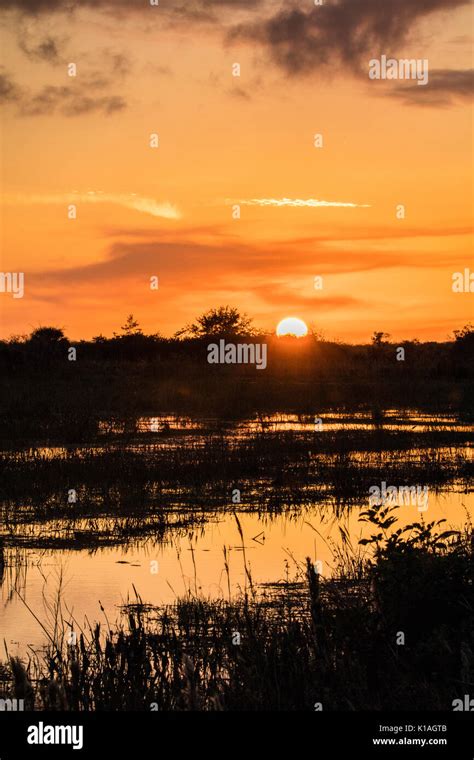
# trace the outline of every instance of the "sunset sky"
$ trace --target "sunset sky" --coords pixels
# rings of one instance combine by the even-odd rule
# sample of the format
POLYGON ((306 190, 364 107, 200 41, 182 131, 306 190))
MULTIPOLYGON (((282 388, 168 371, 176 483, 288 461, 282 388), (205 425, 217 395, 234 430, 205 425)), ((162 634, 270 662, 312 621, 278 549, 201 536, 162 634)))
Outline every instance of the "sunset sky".
POLYGON ((472 11, 468 0, 325 0, 322 8, 310 0, 193 0, 160 0, 157 7, 145 0, 0 0, 3 51, 0 84, 2 102, 2 272, 25 272, 25 294, 21 300, 0 292, 1 336, 28 333, 40 325, 62 326, 70 339, 112 334, 132 311, 145 331, 171 335, 201 312, 225 303, 251 314, 257 327, 273 330, 286 315, 299 316, 330 340, 367 341, 374 330, 384 330, 396 338, 443 339, 473 318, 473 293, 452 293, 452 273, 474 268, 472 253, 472 11), (369 80, 369 60, 382 56, 429 60, 429 83, 369 80), (333 205, 261 203, 284 198, 303 201, 319 200, 333 205), (68 204, 77 206, 77 219, 68 219, 68 204), (150 134, 159 134, 159 148, 150 147, 150 134), (240 203, 241 219, 232 218, 233 204, 240 203), (397 205, 405 205, 406 219, 397 219, 397 205), (314 147, 314 134, 323 135, 323 148, 314 147), (151 276, 159 277, 159 290, 150 290, 151 276), (76 63, 77 77, 68 76, 68 64, 76 63), (316 276, 323 277, 323 290, 313 288, 316 276), (240 64, 240 77, 232 76, 234 63, 240 64))

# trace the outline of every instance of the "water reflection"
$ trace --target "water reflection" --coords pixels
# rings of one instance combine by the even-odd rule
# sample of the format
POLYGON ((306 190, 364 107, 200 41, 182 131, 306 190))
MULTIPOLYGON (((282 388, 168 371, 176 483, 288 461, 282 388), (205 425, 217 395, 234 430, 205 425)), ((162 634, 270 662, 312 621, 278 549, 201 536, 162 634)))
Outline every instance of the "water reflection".
MULTIPOLYGON (((45 624, 51 604, 59 584, 63 584, 64 618, 76 620, 75 628, 87 627, 87 621, 105 620, 100 604, 110 621, 115 620, 121 605, 134 596, 134 587, 146 602, 156 605, 173 601, 189 589, 212 596, 228 596, 228 585, 224 567, 224 547, 228 553, 231 593, 235 595, 245 584, 242 543, 234 516, 213 514, 198 529, 182 531, 162 542, 151 537, 121 546, 96 549, 58 550, 11 549, 7 551, 0 609, 0 632, 11 654, 25 654, 29 648, 38 649, 44 644, 45 634, 32 612, 45 624)), ((358 521, 360 509, 367 506, 366 502, 336 518, 334 511, 324 509, 272 516, 246 512, 238 512, 245 540, 245 550, 254 584, 273 583, 283 579, 308 557, 320 563, 322 575, 330 577, 334 568, 334 556, 342 544, 341 527, 347 533, 355 554, 369 550, 358 546, 359 538, 367 535, 367 525, 358 521)), ((432 494, 428 511, 424 516, 428 521, 446 518, 449 526, 460 528, 465 524, 468 512, 473 513, 474 493, 449 491, 432 494)), ((399 511, 400 524, 408 524, 421 518, 414 507, 404 506, 399 511)))

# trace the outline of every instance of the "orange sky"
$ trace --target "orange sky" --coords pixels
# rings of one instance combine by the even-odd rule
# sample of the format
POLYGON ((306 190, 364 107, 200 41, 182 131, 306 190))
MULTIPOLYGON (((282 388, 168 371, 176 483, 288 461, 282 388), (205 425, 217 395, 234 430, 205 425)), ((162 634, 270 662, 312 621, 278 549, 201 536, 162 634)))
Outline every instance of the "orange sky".
POLYGON ((206 309, 223 304, 234 305, 253 316, 257 326, 271 330, 287 314, 299 316, 329 338, 366 341, 374 330, 385 330, 397 338, 443 339, 473 318, 473 293, 452 293, 452 273, 474 267, 472 259, 472 113, 465 75, 471 63, 471 12, 465 0, 426 0, 427 13, 413 12, 413 0, 387 1, 382 17, 371 0, 360 1, 358 17, 352 0, 326 1, 324 10, 308 2, 270 3, 265 0, 240 0, 219 2, 168 0, 153 8, 142 0, 88 0, 69 13, 61 0, 0 0, 3 53, 0 88, 5 105, 2 120, 2 272, 25 272, 25 294, 21 300, 0 292, 3 337, 51 324, 62 326, 71 339, 112 334, 132 311, 146 332, 172 333, 206 309), (430 84, 370 81, 367 74, 369 59, 382 55, 429 59, 430 84), (357 204, 351 207, 241 205, 241 219, 232 219, 232 201, 283 198, 357 204), (77 205, 77 220, 66 218, 70 202, 77 205), (405 204, 406 219, 396 219, 396 204, 405 204), (159 134, 159 149, 149 148, 149 135, 159 134), (159 291, 149 290, 150 276, 159 276, 159 291), (323 148, 313 147, 314 133, 323 134, 323 148), (77 64, 77 77, 68 77, 67 65, 77 64), (313 289, 317 275, 323 276, 323 290, 313 289), (241 77, 232 76, 232 64, 240 63, 241 77))

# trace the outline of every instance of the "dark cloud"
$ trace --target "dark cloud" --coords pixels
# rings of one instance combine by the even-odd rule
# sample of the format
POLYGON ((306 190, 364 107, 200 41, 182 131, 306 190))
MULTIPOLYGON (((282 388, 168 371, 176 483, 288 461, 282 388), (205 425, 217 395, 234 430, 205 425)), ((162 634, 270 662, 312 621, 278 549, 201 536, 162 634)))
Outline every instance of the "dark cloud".
POLYGON ((233 97, 243 100, 251 100, 251 97, 247 91, 243 88, 239 86, 235 86, 227 90, 227 94, 233 97))
POLYGON ((262 44, 267 48, 273 60, 290 75, 303 75, 325 66, 339 66, 350 70, 355 74, 363 72, 366 76, 368 58, 378 57, 383 53, 393 55, 397 47, 405 42, 419 21, 434 12, 449 11, 468 5, 470 0, 340 0, 336 2, 326 0, 323 6, 312 6, 307 10, 299 3, 280 9, 270 17, 235 25, 229 34, 229 41, 243 40, 262 44))
POLYGON ((19 87, 15 84, 8 74, 2 73, 0 71, 0 103, 7 103, 18 102, 21 98, 21 91, 19 87))
POLYGON ((187 0, 169 0, 156 7, 152 7, 144 0, 0 0, 0 9, 17 10, 31 14, 59 11, 69 11, 84 7, 95 9, 114 9, 132 11, 155 10, 164 14, 172 14, 198 20, 212 20, 217 18, 216 11, 229 8, 236 9, 255 8, 262 4, 263 0, 187 0))
POLYGON ((441 106, 447 106, 461 100, 471 99, 474 94, 474 68, 465 70, 437 70, 429 71, 429 80, 427 85, 421 86, 414 83, 399 85, 395 88, 385 90, 384 94, 401 99, 406 103, 412 105, 441 106))
POLYGON ((50 115, 57 112, 69 117, 82 115, 93 112, 102 112, 109 115, 126 107, 126 102, 121 96, 113 95, 100 95, 96 97, 92 97, 79 87, 71 86, 46 86, 38 93, 32 97, 23 97, 20 108, 20 116, 33 116, 50 115))
POLYGON ((19 47, 30 60, 35 60, 44 61, 55 64, 59 64, 62 60, 59 50, 59 41, 51 36, 48 36, 32 45, 25 37, 21 37, 18 41, 19 47))
POLYGON ((123 97, 114 95, 95 98, 84 96, 77 97, 72 100, 70 104, 65 104, 63 108, 64 115, 69 116, 75 116, 85 114, 94 111, 101 111, 107 115, 110 115, 127 107, 127 104, 123 97))
POLYGON ((67 3, 62 0, 0 0, 0 8, 9 10, 12 9, 16 9, 30 13, 32 13, 62 9, 60 8, 67 9, 74 5, 74 3, 67 3))
POLYGON ((91 69, 84 74, 81 63, 81 78, 84 82, 84 87, 94 90, 101 90, 113 88, 117 85, 117 80, 123 80, 130 75, 132 68, 132 64, 130 58, 122 53, 114 53, 106 49, 93 59, 95 63, 100 60, 101 69, 91 69))
MULTIPOLYGON (((74 78, 66 77, 67 85, 45 85, 40 91, 32 92, 30 88, 18 86, 6 73, 0 79, 0 100, 17 104, 17 115, 29 117, 58 114, 70 117, 79 116, 94 112, 101 112, 108 116, 127 107, 126 99, 112 90, 130 74, 132 67, 130 59, 121 52, 116 52, 107 48, 101 51, 99 58, 101 63, 101 70, 81 65, 80 75, 74 78)), ((29 57, 48 59, 55 64, 61 61, 56 56, 58 48, 53 38, 46 38, 41 44, 34 47, 23 44, 22 48, 29 57)), ((26 39, 30 32, 25 32, 22 39, 26 39)), ((93 63, 97 64, 97 60, 93 58, 93 63)))
POLYGON ((109 53, 109 51, 105 51, 105 55, 108 57, 110 65, 111 70, 114 76, 119 76, 124 78, 130 74, 132 66, 130 60, 128 56, 122 53, 109 53))
POLYGON ((27 90, 19 87, 7 73, 0 73, 0 102, 14 104, 18 107, 17 113, 21 116, 40 116, 54 114, 58 112, 70 117, 83 115, 93 112, 100 112, 109 115, 126 108, 127 104, 123 97, 113 94, 99 94, 95 96, 90 95, 87 83, 78 83, 74 85, 56 86, 45 86, 38 93, 34 94, 27 90))

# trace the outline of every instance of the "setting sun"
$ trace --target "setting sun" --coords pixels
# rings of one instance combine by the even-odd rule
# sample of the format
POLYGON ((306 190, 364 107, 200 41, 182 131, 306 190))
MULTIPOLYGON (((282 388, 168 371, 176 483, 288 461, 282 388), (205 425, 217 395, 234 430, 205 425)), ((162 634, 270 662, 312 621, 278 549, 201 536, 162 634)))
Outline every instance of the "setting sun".
POLYGON ((307 335, 308 329, 304 321, 295 317, 287 317, 280 321, 277 327, 276 332, 277 336, 292 335, 298 337, 303 337, 307 335))

